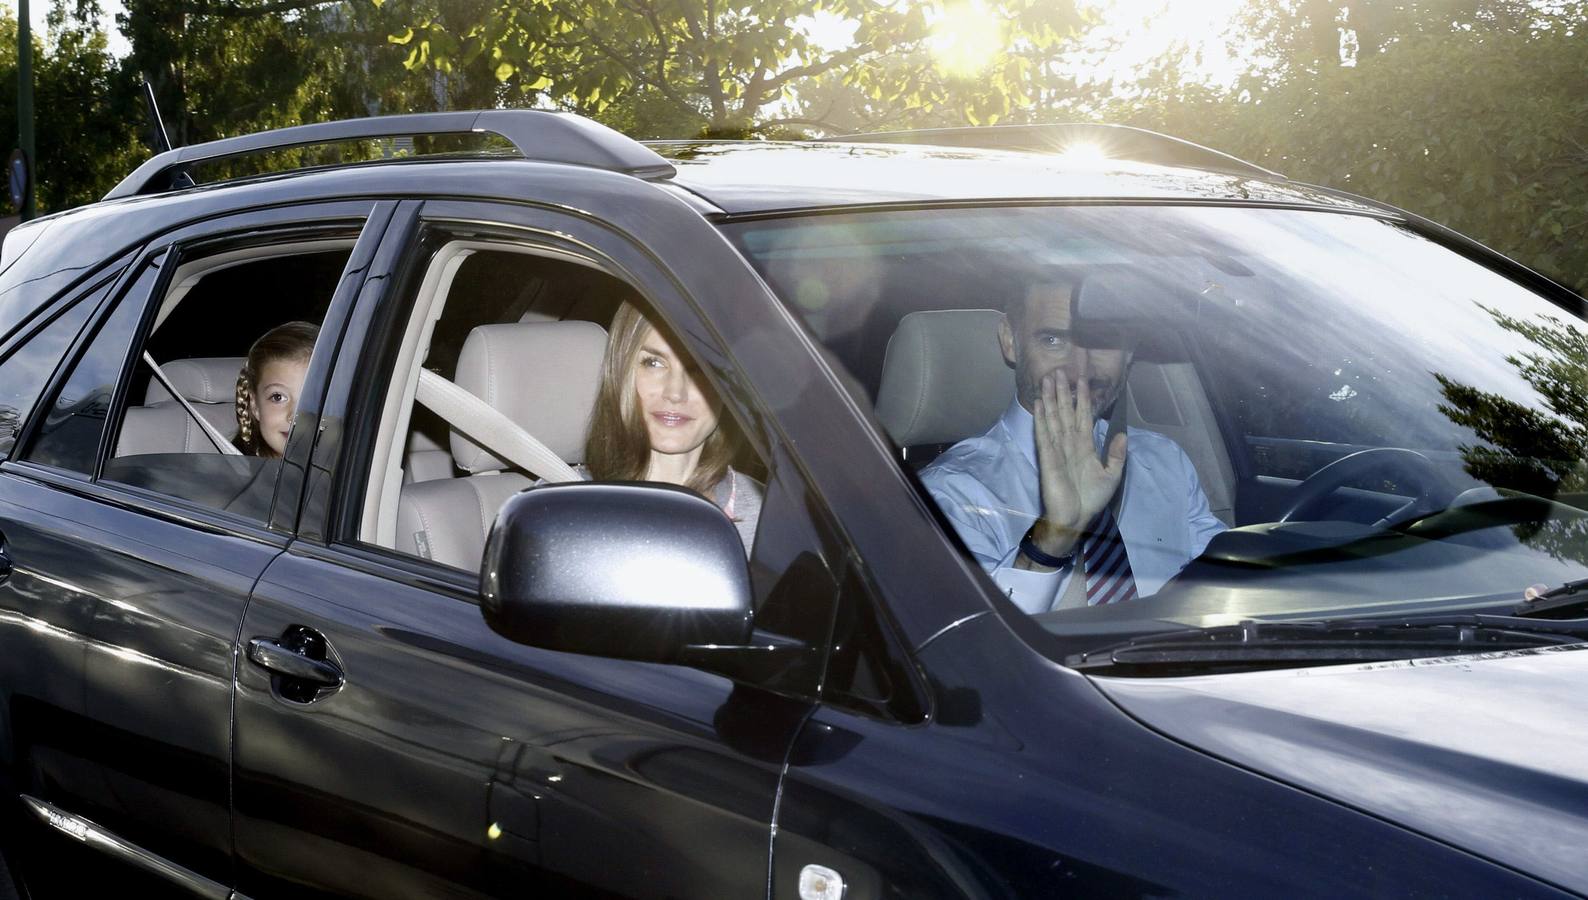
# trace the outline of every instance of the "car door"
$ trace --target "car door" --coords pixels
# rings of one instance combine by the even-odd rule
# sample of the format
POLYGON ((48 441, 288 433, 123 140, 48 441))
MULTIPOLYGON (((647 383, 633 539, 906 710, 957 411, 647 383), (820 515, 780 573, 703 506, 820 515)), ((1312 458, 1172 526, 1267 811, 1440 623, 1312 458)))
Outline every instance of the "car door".
POLYGON ((736 897, 766 894, 777 787, 789 744, 813 705, 843 556, 792 458, 769 439, 768 421, 676 280, 642 249, 660 231, 718 248, 727 262, 738 263, 709 227, 683 205, 635 181, 596 175, 598 191, 566 198, 567 205, 627 222, 628 235, 573 215, 527 206, 434 200, 383 247, 365 291, 331 384, 307 488, 299 539, 261 577, 240 634, 246 661, 237 672, 234 770, 240 890, 251 895, 415 897, 586 893, 617 896, 736 897), (798 665, 756 678, 734 678, 694 668, 571 655, 515 644, 488 628, 478 607, 478 572, 447 567, 358 538, 374 451, 382 396, 401 354, 394 344, 434 261, 427 247, 489 243, 604 270, 648 300, 690 342, 685 349, 713 373, 733 414, 756 432, 768 482, 751 569, 765 616, 811 649, 798 665), (289 645, 313 661, 283 660, 270 645, 289 645))
MULTIPOLYGON (((131 453, 122 438, 139 425, 186 427, 187 411, 131 395, 150 378, 140 355, 161 345, 152 335, 189 261, 271 257, 307 240, 352 247, 342 307, 356 296, 360 254, 368 255, 387 216, 375 203, 359 202, 283 209, 225 217, 158 238, 130 265, 54 378, 0 473, 0 524, 11 572, 0 588, 0 618, 6 631, 7 755, 16 789, 35 819, 124 863, 209 895, 224 896, 233 884, 229 781, 233 644, 251 588, 288 537, 268 522, 271 506, 295 507, 296 495, 275 496, 280 462, 225 455, 206 445, 198 452, 131 453), (367 244, 353 246, 362 230, 367 244)), ((226 325, 212 308, 189 328, 199 341, 226 325)), ((323 344, 335 346, 337 298, 330 298, 323 344)), ((308 456, 309 440, 289 445, 284 463, 308 456)), ((312 370, 305 387, 311 396, 326 379, 312 370)), ((70 873, 54 871, 42 876, 46 885, 70 873)), ((235 388, 224 382, 215 390, 228 398, 235 388)))

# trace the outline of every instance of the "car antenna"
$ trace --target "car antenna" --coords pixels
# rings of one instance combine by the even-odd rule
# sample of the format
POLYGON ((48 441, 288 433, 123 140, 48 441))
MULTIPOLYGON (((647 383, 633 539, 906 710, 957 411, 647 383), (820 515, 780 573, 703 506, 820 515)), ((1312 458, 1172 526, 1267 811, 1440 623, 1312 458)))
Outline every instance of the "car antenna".
MULTIPOLYGON (((154 88, 147 72, 142 73, 145 100, 157 153, 166 153, 173 149, 157 104, 154 88)), ((178 169, 170 174, 170 189, 179 189, 195 186, 192 177, 185 171, 178 169)))
POLYGON ((157 152, 162 153, 170 151, 172 146, 167 133, 158 107, 152 82, 147 73, 143 73, 144 96, 151 124, 157 152))

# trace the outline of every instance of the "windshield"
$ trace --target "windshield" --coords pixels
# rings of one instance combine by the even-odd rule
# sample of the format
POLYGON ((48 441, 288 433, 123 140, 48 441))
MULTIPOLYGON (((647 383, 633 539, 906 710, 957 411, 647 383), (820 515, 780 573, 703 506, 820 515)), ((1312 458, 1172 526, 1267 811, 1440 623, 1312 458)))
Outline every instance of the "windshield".
POLYGON ((1293 210, 1196 206, 1074 206, 880 211, 728 224, 728 234, 870 400, 922 491, 939 506, 963 549, 1015 604, 1076 652, 1134 635, 1239 622, 1513 610, 1530 586, 1555 587, 1588 571, 1588 368, 1588 334, 1576 315, 1400 224, 1369 216, 1293 210))

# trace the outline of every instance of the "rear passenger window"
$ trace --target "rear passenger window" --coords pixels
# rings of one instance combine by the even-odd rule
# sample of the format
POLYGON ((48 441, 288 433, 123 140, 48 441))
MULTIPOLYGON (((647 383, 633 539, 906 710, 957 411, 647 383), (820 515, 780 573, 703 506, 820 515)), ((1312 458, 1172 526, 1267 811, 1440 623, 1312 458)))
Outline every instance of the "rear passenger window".
POLYGON ((73 340, 81 330, 89 314, 103 297, 104 288, 82 299, 40 326, 11 352, 0 365, 0 458, 7 456, 12 448, 22 427, 48 380, 73 340))
POLYGON ((267 518, 280 465, 311 356, 318 346, 319 330, 357 236, 338 234, 287 243, 227 244, 172 253, 148 267, 80 357, 27 454, 29 460, 261 521, 267 518), (106 452, 102 470, 94 471, 102 449, 106 452))

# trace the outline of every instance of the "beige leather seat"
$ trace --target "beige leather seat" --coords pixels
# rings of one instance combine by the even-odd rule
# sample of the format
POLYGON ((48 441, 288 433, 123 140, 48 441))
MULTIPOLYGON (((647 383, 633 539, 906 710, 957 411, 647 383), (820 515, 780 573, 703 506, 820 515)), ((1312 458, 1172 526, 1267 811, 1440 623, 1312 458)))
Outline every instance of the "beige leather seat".
MULTIPOLYGON (((530 322, 479 326, 470 333, 461 352, 455 382, 531 433, 570 465, 580 463, 600 375, 600 366, 606 343, 606 331, 591 322, 530 322)), ((485 539, 501 505, 512 495, 535 482, 454 430, 450 439, 453 464, 467 476, 404 484, 399 495, 395 549, 461 568, 478 569, 483 553, 485 539)))
POLYGON ((997 334, 1003 314, 994 309, 920 311, 904 315, 887 345, 875 411, 894 442, 904 449, 952 443, 985 432, 1002 414, 1015 394, 1015 375, 1002 356, 997 334))
MULTIPOLYGON (((200 426, 158 380, 151 378, 141 405, 127 409, 117 446, 116 456, 158 453, 214 453, 219 452, 200 426)), ((162 365, 161 369, 179 393, 190 402, 199 414, 229 440, 235 436, 238 429, 235 410, 237 377, 244 363, 241 357, 177 359, 162 365)))
MULTIPOLYGON (((128 408, 115 456, 160 453, 214 453, 219 452, 186 410, 171 395, 157 379, 151 379, 141 406, 128 408)), ((235 409, 236 380, 245 361, 242 357, 177 359, 161 366, 161 370, 193 408, 230 441, 238 431, 235 409)), ((452 453, 417 428, 410 436, 405 465, 405 481, 421 481, 453 477, 452 453)))
POLYGON ((451 452, 430 435, 416 428, 411 430, 407 446, 403 471, 404 483, 429 481, 454 477, 451 452))

